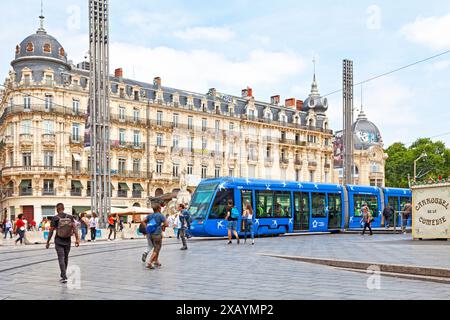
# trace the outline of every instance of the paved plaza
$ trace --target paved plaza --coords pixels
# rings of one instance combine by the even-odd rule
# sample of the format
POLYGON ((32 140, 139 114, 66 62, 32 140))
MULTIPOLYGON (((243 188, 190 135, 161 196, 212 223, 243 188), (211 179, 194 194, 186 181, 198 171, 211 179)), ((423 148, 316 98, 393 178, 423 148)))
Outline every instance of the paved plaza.
POLYGON ((376 235, 372 237, 349 234, 336 235, 290 236, 257 239, 256 245, 228 245, 226 240, 195 240, 190 242, 188 251, 180 251, 180 243, 175 239, 165 239, 160 259, 163 268, 149 271, 140 260, 146 242, 142 240, 107 242, 83 245, 79 248, 72 248, 70 266, 79 272, 79 281, 71 285, 59 284, 59 271, 54 248, 46 251, 42 245, 21 247, 7 246, 0 247, 0 299, 56 299, 60 300, 85 299, 118 299, 133 300, 146 299, 195 300, 199 299, 218 300, 252 300, 256 299, 273 300, 322 299, 450 299, 450 285, 424 281, 411 280, 381 276, 378 289, 369 289, 367 283, 371 275, 300 262, 264 256, 266 254, 343 259, 358 261, 450 268, 450 242, 435 241, 413 242, 410 235, 376 235))

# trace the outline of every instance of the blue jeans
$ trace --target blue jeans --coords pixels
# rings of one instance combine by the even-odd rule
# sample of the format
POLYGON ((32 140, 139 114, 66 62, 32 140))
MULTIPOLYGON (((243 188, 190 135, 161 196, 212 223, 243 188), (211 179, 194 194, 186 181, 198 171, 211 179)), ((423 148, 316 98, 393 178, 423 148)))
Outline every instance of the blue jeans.
POLYGON ((252 240, 254 240, 254 233, 253 222, 254 221, 246 219, 248 220, 244 220, 244 227, 245 229, 244 236, 245 241, 247 237, 247 232, 250 232, 252 240))
POLYGON ((81 227, 81 234, 82 232, 81 239, 83 241, 85 241, 85 238, 87 234, 87 228, 85 227, 81 227))

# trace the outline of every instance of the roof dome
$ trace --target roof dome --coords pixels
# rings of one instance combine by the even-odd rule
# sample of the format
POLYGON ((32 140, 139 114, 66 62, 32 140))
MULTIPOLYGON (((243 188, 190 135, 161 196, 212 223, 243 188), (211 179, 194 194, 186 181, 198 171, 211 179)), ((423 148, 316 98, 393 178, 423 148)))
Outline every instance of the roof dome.
POLYGON ((356 122, 354 123, 352 128, 354 140, 354 146, 356 150, 366 150, 375 145, 382 145, 383 143, 382 139, 381 134, 377 126, 369 120, 363 111, 361 111, 356 122))
POLYGON ((319 94, 318 87, 316 79, 316 75, 314 74, 313 82, 312 84, 311 93, 308 98, 304 101, 303 107, 303 111, 314 111, 318 114, 323 114, 323 116, 328 109, 328 99, 323 97, 319 94))
POLYGON ((62 45, 52 36, 47 33, 43 26, 43 16, 41 16, 41 25, 35 34, 33 34, 24 39, 16 48, 15 60, 11 63, 13 65, 18 62, 23 61, 41 59, 67 65, 67 55, 62 45))

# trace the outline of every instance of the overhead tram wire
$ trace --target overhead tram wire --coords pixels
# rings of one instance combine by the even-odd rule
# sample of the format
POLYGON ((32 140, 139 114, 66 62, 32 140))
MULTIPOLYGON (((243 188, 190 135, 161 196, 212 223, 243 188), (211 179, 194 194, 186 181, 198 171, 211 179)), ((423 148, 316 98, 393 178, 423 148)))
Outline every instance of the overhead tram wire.
MULTIPOLYGON (((358 83, 354 84, 355 87, 375 80, 395 73, 411 67, 431 60, 450 53, 450 50, 448 50, 443 52, 415 62, 404 66, 393 70, 373 77, 365 80, 358 83)), ((342 89, 340 89, 329 93, 325 95, 323 95, 323 97, 327 97, 333 95, 337 93, 342 92, 342 89)))

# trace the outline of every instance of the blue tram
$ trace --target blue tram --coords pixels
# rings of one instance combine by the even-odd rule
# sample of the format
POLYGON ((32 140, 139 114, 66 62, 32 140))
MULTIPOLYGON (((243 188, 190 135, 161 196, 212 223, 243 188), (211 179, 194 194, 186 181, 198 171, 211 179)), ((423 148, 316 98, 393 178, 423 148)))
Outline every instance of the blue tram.
MULTIPOLYGON (((343 230, 348 217, 350 223, 349 228, 361 228, 361 215, 360 208, 364 202, 368 205, 375 219, 373 227, 380 227, 382 207, 385 201, 383 197, 384 194, 391 203, 398 192, 404 192, 405 197, 401 197, 403 202, 408 196, 410 201, 411 194, 410 190, 390 189, 381 189, 377 187, 345 186, 333 184, 321 184, 248 179, 226 178, 202 180, 191 200, 190 209, 193 220, 191 227, 191 231, 194 236, 223 236, 227 235, 226 208, 228 200, 232 200, 241 213, 246 203, 250 203, 254 211, 255 235, 274 235, 297 232, 321 232, 343 230)), ((243 221, 238 222, 238 234, 243 235, 243 221)), ((393 209, 397 210, 398 206, 393 209)))

